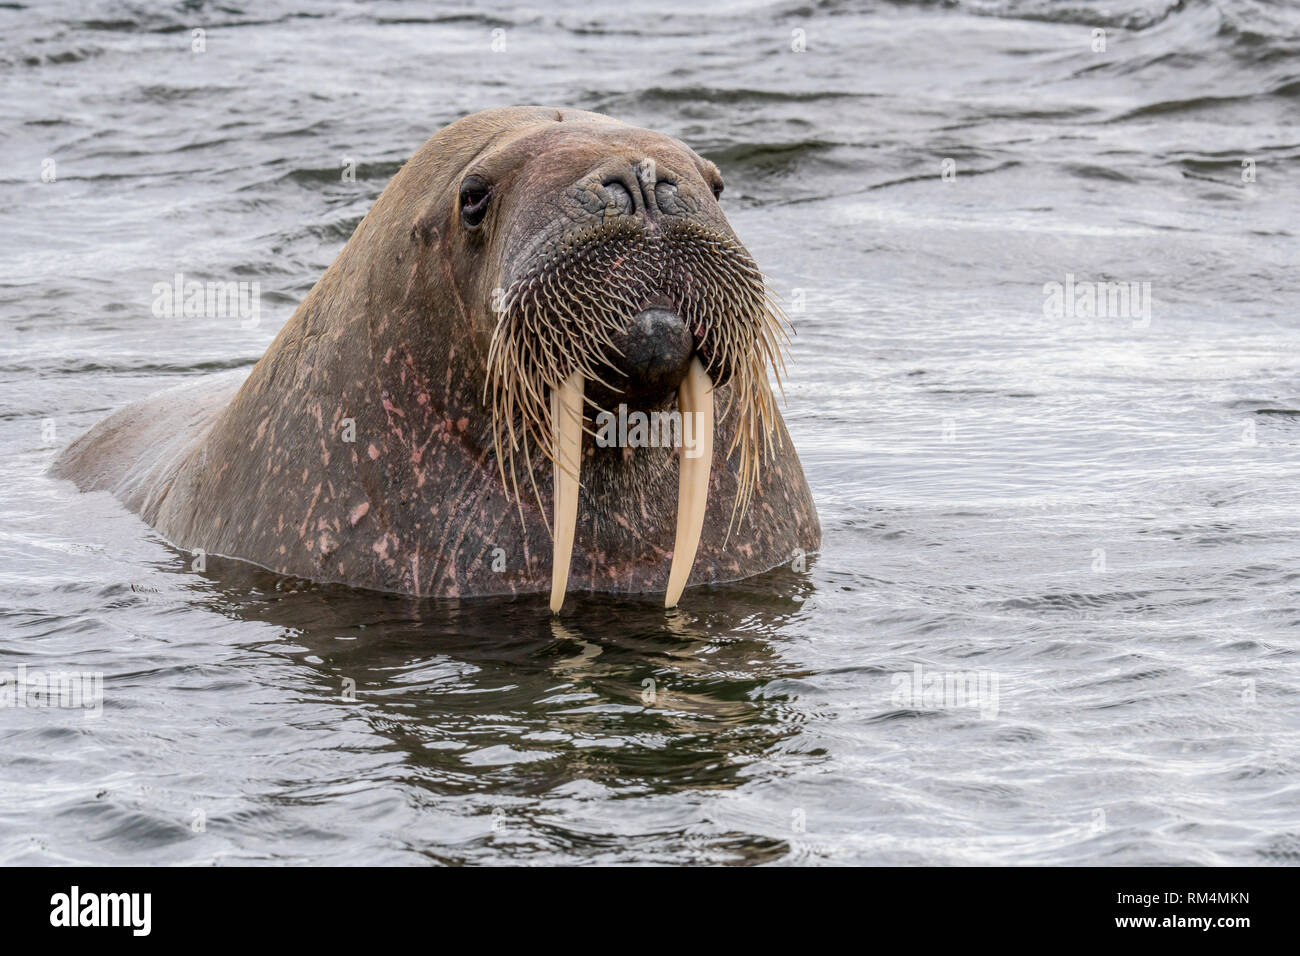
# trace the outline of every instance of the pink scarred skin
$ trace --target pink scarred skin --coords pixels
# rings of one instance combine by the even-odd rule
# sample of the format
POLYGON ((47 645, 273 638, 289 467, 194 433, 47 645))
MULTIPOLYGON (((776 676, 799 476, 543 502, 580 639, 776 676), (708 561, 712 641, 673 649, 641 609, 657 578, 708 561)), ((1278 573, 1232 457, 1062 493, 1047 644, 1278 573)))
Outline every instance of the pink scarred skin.
MULTIPOLYGON (((491 296, 567 233, 610 214, 591 198, 601 179, 649 159, 677 181, 676 213, 734 237, 714 197, 718 170, 677 140, 591 113, 537 106, 477 112, 437 132, 400 170, 252 371, 206 377, 123 408, 95 426, 61 454, 52 471, 86 490, 108 490, 176 546, 250 561, 280 573, 386 591, 447 597, 547 592, 551 583, 551 466, 533 461, 542 510, 521 473, 522 511, 502 483, 493 447, 491 409, 483 398, 488 352, 495 323, 491 296), (480 230, 465 229, 458 208, 460 183, 472 171, 494 183, 489 218, 480 230)), ((601 448, 587 435, 569 591, 664 592, 674 547, 678 472, 675 448, 601 448)), ((737 489, 738 454, 727 457, 736 415, 717 423, 706 522, 689 583, 724 582, 758 574, 820 546, 820 525, 798 455, 778 415, 773 437, 778 449, 767 459, 746 516, 728 530, 737 489)), ((717 390, 718 409, 727 406, 729 385, 717 390)), ((639 204, 634 216, 667 216, 639 204)))

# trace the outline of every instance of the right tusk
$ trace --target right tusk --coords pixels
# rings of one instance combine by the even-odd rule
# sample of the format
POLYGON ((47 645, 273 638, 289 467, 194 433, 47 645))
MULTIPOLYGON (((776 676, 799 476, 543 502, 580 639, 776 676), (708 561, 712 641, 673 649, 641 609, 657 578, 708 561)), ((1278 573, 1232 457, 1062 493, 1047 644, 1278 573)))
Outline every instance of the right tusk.
POLYGON ((557 615, 563 604, 568 581, 577 516, 582 432, 584 381, 581 373, 574 371, 551 395, 552 454, 554 468, 553 529, 553 562, 550 610, 557 615))

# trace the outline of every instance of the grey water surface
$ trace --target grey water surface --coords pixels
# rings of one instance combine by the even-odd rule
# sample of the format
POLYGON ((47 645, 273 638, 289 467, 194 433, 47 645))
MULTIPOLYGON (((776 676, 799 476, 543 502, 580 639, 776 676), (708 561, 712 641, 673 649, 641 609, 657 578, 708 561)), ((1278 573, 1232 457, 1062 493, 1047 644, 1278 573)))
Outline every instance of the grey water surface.
POLYGON ((0 5, 0 674, 101 674, 103 709, 0 706, 0 863, 455 863, 1296 864, 1300 859, 1300 317, 1300 4, 1265 0, 620 3, 598 0, 562 5, 244 2, 163 4, 63 0, 0 5), (117 406, 203 374, 251 367, 405 158, 446 122, 482 108, 523 102, 593 109, 679 137, 722 167, 727 215, 789 305, 795 326, 784 410, 824 523, 822 552, 744 583, 690 591, 675 612, 648 598, 577 597, 555 622, 542 600, 432 602, 317 586, 217 560, 203 573, 105 494, 84 495, 44 474, 56 450, 117 406), (260 283, 261 321, 156 317, 151 289, 175 276, 260 283), (1066 282, 1136 283, 1128 309, 1099 316, 1056 306, 1066 282))

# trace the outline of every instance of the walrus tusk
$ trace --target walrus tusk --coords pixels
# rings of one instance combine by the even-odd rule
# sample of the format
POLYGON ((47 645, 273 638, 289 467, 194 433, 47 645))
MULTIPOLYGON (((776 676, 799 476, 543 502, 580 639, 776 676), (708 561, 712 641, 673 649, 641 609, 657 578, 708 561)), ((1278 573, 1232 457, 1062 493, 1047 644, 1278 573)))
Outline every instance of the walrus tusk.
POLYGON ((684 437, 688 420, 696 429, 696 457, 688 457, 684 441, 681 450, 679 469, 679 487, 676 537, 664 607, 671 608, 677 605, 692 569, 703 527, 708 496, 714 428, 714 405, 712 384, 699 358, 694 356, 687 373, 679 388, 678 403, 684 437))
POLYGON ((553 523, 553 564, 550 606, 552 613, 559 613, 566 593, 576 524, 582 437, 584 382, 582 373, 574 371, 551 393, 551 419, 554 474, 553 523))

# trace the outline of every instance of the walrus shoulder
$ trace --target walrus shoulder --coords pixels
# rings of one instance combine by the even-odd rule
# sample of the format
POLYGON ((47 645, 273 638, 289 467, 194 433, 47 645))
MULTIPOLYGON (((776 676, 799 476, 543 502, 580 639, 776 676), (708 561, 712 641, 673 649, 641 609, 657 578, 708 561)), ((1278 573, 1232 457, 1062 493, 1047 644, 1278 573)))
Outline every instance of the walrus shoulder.
POLYGON ((248 370, 238 370, 205 377, 157 393, 117 410, 74 441, 57 457, 50 470, 53 476, 72 481, 82 491, 106 490, 132 510, 149 520, 164 500, 174 478, 186 459, 200 449, 203 440, 244 380, 248 370))

